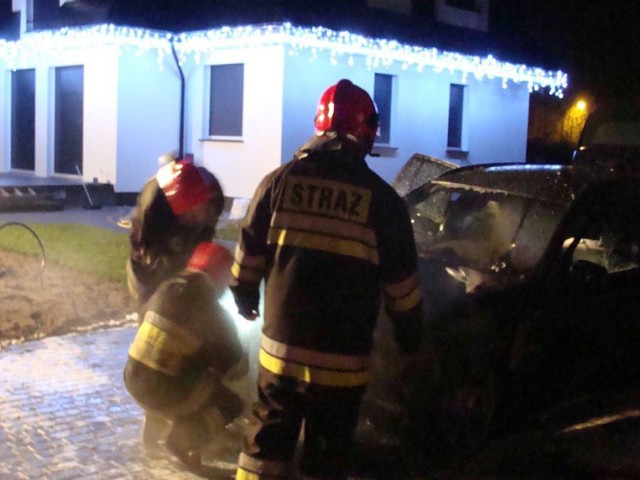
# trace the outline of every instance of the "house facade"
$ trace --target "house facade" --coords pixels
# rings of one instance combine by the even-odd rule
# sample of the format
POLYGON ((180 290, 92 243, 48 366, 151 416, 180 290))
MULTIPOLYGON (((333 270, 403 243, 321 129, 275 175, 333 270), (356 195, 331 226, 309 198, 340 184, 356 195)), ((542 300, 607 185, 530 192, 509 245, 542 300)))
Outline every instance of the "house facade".
POLYGON ((19 40, 0 42, 0 172, 18 172, 37 177, 80 177, 86 182, 111 183, 116 194, 135 193, 158 168, 158 158, 170 151, 192 154, 195 162, 205 166, 217 175, 228 197, 249 198, 263 175, 288 161, 298 147, 312 134, 316 103, 325 88, 347 77, 373 95, 381 115, 381 127, 374 155, 367 160, 373 170, 389 182, 415 152, 463 165, 484 162, 525 161, 530 93, 538 91, 560 96, 568 81, 565 73, 501 61, 489 55, 475 56, 317 27, 300 27, 285 22, 220 28, 181 33, 102 25, 21 33, 19 40))

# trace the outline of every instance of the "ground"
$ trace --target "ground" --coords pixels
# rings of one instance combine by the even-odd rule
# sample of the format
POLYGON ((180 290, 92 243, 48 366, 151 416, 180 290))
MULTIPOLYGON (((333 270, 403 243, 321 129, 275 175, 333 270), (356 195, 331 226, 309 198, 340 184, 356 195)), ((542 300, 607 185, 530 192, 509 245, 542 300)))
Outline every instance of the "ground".
POLYGON ((129 295, 125 286, 116 282, 111 282, 88 274, 73 272, 49 263, 42 270, 39 258, 0 250, 0 345, 23 340, 67 333, 73 331, 127 323, 131 321, 131 314, 135 312, 135 304, 129 295))

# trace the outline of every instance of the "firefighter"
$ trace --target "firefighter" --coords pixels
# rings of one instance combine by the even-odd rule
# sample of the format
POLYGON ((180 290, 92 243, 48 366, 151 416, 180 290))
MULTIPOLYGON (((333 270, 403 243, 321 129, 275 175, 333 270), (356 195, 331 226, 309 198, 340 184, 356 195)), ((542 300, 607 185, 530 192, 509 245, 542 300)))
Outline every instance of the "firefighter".
POLYGON ((224 247, 214 242, 203 242, 196 246, 184 270, 161 284, 142 309, 142 321, 130 347, 124 373, 125 384, 130 394, 145 409, 145 424, 143 430, 143 445, 157 453, 163 440, 162 433, 169 419, 173 424, 165 443, 168 450, 179 458, 191 470, 199 474, 203 469, 201 455, 205 446, 230 423, 241 415, 244 407, 242 399, 224 383, 244 377, 248 370, 248 360, 239 340, 237 330, 232 318, 217 302, 230 281, 230 269, 233 261, 231 253, 224 247))
POLYGON ((254 406, 236 476, 237 480, 287 478, 292 472, 292 455, 304 420, 304 441, 300 468, 306 478, 346 479, 351 439, 357 422, 359 405, 369 379, 373 332, 383 297, 385 308, 393 323, 397 342, 405 352, 414 352, 422 338, 422 299, 417 271, 417 257, 411 224, 404 202, 393 189, 367 167, 365 156, 371 152, 378 127, 378 114, 370 95, 348 80, 341 80, 322 94, 315 119, 315 135, 295 153, 292 161, 267 175, 258 186, 245 216, 236 250, 231 287, 240 314, 249 320, 259 317, 260 283, 265 278, 264 322, 259 354, 258 399, 254 406))
POLYGON ((160 168, 155 176, 146 182, 138 196, 135 209, 131 219, 131 230, 129 238, 130 252, 126 267, 129 290, 134 298, 142 305, 161 282, 183 269, 196 243, 213 239, 217 222, 223 209, 224 199, 221 187, 214 175, 203 167, 197 167, 189 161, 171 158, 167 164, 160 168))

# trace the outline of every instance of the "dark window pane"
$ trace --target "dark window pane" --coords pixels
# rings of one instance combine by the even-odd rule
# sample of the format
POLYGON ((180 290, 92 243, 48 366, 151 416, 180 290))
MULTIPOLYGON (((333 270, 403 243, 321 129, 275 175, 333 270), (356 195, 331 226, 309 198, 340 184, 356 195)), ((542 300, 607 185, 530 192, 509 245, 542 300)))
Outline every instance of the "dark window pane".
POLYGON ((243 110, 243 94, 244 64, 231 64, 229 65, 219 65, 211 66, 210 77, 210 99, 209 122, 209 135, 216 136, 242 136, 243 110))
POLYGON ((83 116, 84 78, 83 66, 56 67, 55 76, 55 150, 54 169, 55 173, 76 174, 82 171, 83 116))
POLYGON ((447 146, 454 148, 461 148, 462 132, 463 105, 464 95, 464 86, 452 84, 450 88, 449 115, 448 126, 448 139, 447 146))
POLYGON ((11 168, 16 169, 33 171, 35 167, 35 69, 19 70, 12 73, 11 121, 11 168))
POLYGON ((446 2, 448 6, 469 11, 472 12, 476 12, 475 0, 447 0, 446 2))
POLYGON ((388 144, 390 141, 392 93, 392 84, 393 78, 391 75, 381 74, 375 74, 374 83, 374 100, 378 109, 380 120, 379 134, 376 140, 377 143, 388 144))

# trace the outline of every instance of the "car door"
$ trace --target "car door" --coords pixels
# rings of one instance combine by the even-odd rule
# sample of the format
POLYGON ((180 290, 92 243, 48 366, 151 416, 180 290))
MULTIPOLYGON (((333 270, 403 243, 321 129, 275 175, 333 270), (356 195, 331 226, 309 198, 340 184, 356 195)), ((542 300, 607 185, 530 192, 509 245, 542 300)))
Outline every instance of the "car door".
POLYGON ((577 201, 553 240, 543 272, 531 285, 523 303, 525 340, 516 375, 520 382, 524 396, 537 399, 538 404, 549 404, 624 386, 639 379, 640 331, 637 312, 640 306, 640 267, 639 263, 640 237, 640 202, 636 184, 607 184, 590 189, 577 201))

